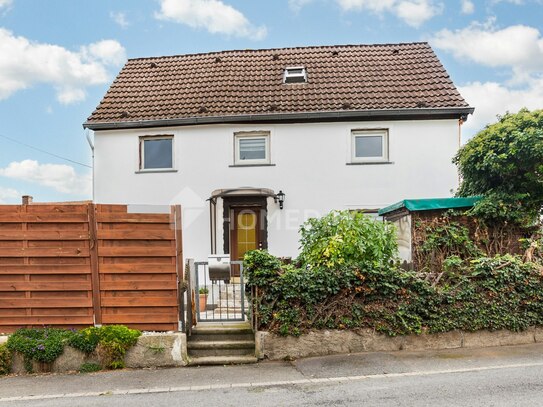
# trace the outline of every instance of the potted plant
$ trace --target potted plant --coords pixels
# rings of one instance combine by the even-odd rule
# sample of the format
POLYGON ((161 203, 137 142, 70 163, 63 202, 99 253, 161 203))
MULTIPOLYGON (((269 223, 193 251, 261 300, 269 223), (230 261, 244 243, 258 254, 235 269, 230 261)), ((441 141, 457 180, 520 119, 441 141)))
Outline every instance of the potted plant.
POLYGON ((204 312, 206 310, 207 298, 209 292, 208 288, 204 287, 203 287, 199 289, 199 308, 200 312, 204 312))

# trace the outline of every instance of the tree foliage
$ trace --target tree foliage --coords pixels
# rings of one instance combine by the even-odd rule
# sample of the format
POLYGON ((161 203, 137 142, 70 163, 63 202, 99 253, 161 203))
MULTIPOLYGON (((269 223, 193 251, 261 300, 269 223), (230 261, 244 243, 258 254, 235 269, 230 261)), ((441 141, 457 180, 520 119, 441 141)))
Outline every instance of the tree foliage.
POLYGON ((461 148, 453 161, 457 164, 463 180, 457 194, 463 196, 483 195, 483 200, 476 204, 472 214, 491 222, 510 222, 521 225, 529 225, 534 223, 542 213, 543 203, 543 110, 530 111, 523 109, 516 114, 508 113, 501 117, 497 123, 488 126, 461 148))
POLYGON ((300 227, 300 236, 301 252, 298 260, 305 266, 313 267, 324 266, 332 268, 354 263, 367 268, 377 268, 390 265, 395 259, 397 254, 397 245, 395 231, 392 223, 378 222, 361 212, 347 211, 333 211, 321 218, 311 218, 300 227))

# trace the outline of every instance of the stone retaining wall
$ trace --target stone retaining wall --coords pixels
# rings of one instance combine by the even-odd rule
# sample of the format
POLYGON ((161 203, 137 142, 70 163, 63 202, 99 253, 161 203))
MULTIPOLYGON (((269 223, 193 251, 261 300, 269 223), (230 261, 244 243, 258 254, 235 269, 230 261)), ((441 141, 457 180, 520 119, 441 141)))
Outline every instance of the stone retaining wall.
POLYGON ((521 332, 512 332, 507 330, 466 332, 454 331, 444 333, 413 335, 390 337, 386 335, 377 333, 370 329, 342 330, 328 330, 312 331, 299 337, 284 337, 266 332, 260 331, 256 333, 256 349, 258 358, 274 360, 303 358, 304 357, 365 352, 413 350, 429 350, 459 348, 472 348, 527 344, 543 342, 543 327, 533 327, 521 332))
MULTIPOLYGON (((125 359, 126 368, 163 367, 173 367, 184 366, 187 364, 186 345, 186 335, 183 333, 145 333, 139 337, 136 345, 128 350, 125 359)), ((49 372, 60 373, 74 371, 78 371, 83 363, 100 363, 95 354, 87 355, 80 351, 69 346, 66 346, 63 353, 51 364, 45 364, 37 362, 33 362, 33 373, 40 373, 49 372)), ((12 359, 12 373, 23 374, 26 372, 22 355, 15 353, 12 359)), ((0 337, 0 344, 1 342, 8 337, 0 337)))

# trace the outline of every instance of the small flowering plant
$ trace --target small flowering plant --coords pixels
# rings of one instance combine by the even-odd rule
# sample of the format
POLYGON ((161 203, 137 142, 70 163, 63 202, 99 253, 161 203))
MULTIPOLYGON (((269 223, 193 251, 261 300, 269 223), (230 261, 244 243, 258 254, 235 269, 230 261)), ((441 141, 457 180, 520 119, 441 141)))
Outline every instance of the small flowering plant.
POLYGON ((24 356, 25 360, 34 360, 40 362, 51 363, 62 353, 65 345, 69 338, 70 331, 59 329, 45 327, 44 329, 19 329, 9 337, 7 344, 8 350, 20 352, 24 356))

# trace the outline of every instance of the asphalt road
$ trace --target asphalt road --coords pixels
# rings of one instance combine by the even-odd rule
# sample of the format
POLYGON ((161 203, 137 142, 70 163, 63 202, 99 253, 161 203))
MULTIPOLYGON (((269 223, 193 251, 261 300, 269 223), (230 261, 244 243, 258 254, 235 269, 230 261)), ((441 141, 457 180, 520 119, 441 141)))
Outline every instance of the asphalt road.
POLYGON ((342 406, 543 406, 543 348, 540 344, 477 350, 455 350, 431 352, 392 352, 305 359, 294 363, 263 363, 249 367, 239 366, 229 367, 191 368, 105 373, 89 375, 57 375, 0 379, 0 404, 7 406, 146 406, 342 406), (26 399, 9 401, 9 396, 26 399), (111 390, 106 390, 108 381, 111 390), (86 397, 82 392, 90 392, 86 397))

